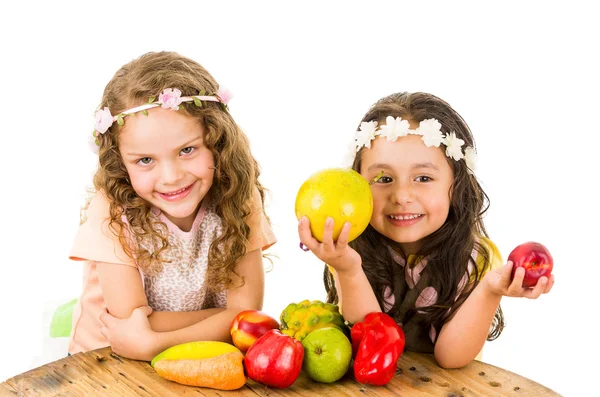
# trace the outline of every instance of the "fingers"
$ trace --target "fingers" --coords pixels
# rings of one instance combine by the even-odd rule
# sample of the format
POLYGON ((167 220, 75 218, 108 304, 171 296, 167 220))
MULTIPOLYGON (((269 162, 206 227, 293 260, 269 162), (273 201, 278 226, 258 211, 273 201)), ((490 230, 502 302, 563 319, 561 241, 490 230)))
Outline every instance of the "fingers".
POLYGON ((99 321, 105 326, 110 327, 114 319, 114 317, 109 314, 106 308, 104 308, 101 313, 99 317, 99 321))
POLYGON ((336 242, 337 248, 342 249, 346 248, 348 241, 349 234, 351 227, 351 223, 347 221, 344 225, 336 242))
POLYGON ((510 284, 512 275, 513 266, 513 262, 511 261, 507 261, 507 263, 503 266, 501 270, 501 274, 502 280, 506 282, 506 284, 510 284))
POLYGON ((148 317, 152 312, 152 308, 149 306, 142 306, 137 308, 132 312, 132 316, 137 315, 143 316, 144 317, 148 317))
POLYGON ((551 275, 549 280, 544 291, 544 293, 549 293, 552 288, 554 284, 554 275, 551 275))
MULTIPOLYGON (((522 286, 525 274, 525 270, 521 267, 520 267, 515 270, 514 278, 511 283, 509 280, 508 295, 511 296, 522 296, 524 290, 522 286)), ((511 261, 507 262, 507 266, 510 266, 512 273, 512 266, 513 266, 511 261)), ((510 272, 509 274, 509 279, 510 281, 510 272)))
POLYGON ((334 221, 332 217, 327 217, 325 224, 322 244, 323 244, 324 251, 328 253, 332 253, 335 249, 335 244, 333 240, 334 221))
POLYGON ((536 284, 533 288, 529 288, 524 291, 523 296, 529 299, 537 299, 544 291, 548 283, 548 278, 544 276, 539 279, 536 284))
POLYGON ((101 334, 108 340, 110 341, 110 333, 109 329, 105 326, 102 326, 100 330, 101 334))
POLYGON ((298 233, 302 244, 312 251, 318 247, 320 243, 313 237, 310 228, 310 223, 307 217, 303 216, 300 220, 298 224, 298 233))

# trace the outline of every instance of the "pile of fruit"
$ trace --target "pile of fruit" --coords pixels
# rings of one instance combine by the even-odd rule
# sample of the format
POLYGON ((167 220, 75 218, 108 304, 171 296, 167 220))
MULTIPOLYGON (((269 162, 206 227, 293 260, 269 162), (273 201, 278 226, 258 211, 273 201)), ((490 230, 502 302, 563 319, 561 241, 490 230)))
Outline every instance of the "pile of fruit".
MULTIPOLYGON (((362 322, 356 323, 350 331, 346 326, 337 306, 317 301, 304 301, 288 305, 281 314, 279 322, 263 312, 252 310, 240 312, 231 324, 230 331, 233 344, 212 341, 188 343, 171 347, 155 357, 151 364, 160 376, 182 384, 226 390, 240 389, 246 382, 246 375, 255 381, 276 388, 285 388, 293 384, 302 370, 315 381, 327 383, 335 382, 346 374, 353 360, 353 372, 356 380, 362 384, 385 385, 394 377, 398 360, 404 350, 405 340, 403 331, 389 315, 378 312, 368 314, 362 322)), ((356 172, 349 169, 327 169, 314 174, 301 186, 296 197, 295 210, 298 219, 306 216, 310 222, 311 233, 316 240, 323 241, 325 222, 330 216, 334 221, 332 239, 337 240, 344 223, 351 222, 348 242, 360 235, 368 225, 372 215, 373 203, 369 182, 356 172)), ((528 242, 517 247, 507 258, 514 264, 510 278, 514 278, 518 268, 523 267, 525 271, 519 271, 523 288, 532 288, 542 276, 550 278, 554 262, 548 250, 540 243, 528 242)))
POLYGON ((240 312, 233 321, 230 330, 233 344, 211 341, 185 343, 169 348, 155 357, 151 364, 159 375, 169 380, 188 385, 225 390, 234 390, 242 387, 246 382, 246 376, 255 381, 274 388, 286 388, 293 384, 302 370, 312 379, 318 382, 329 383, 337 381, 346 374, 354 357, 354 373, 357 381, 368 384, 381 385, 388 383, 395 374, 397 361, 404 349, 404 335, 401 328, 388 316, 382 313, 370 313, 362 323, 355 324, 350 333, 336 305, 307 300, 289 305, 281 312, 280 322, 260 311, 250 310, 240 312))

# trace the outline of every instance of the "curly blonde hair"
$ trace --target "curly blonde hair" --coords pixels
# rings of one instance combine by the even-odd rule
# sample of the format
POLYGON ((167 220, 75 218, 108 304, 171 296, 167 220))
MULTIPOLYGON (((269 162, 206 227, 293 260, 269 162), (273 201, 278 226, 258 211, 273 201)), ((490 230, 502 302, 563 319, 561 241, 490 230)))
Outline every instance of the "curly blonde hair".
MULTIPOLYGON (((191 103, 180 104, 186 114, 199 119, 205 131, 204 143, 213 154, 216 169, 213 184, 207 196, 215 198, 215 211, 223 222, 223 233, 211 243, 208 255, 207 286, 214 291, 221 291, 232 286, 232 275, 236 264, 246 252, 250 229, 246 221, 251 212, 251 200, 255 189, 259 190, 263 215, 265 190, 258 180, 260 172, 258 164, 250 151, 248 139, 221 103, 208 102, 200 108, 191 103)), ((152 212, 151 205, 137 195, 131 184, 119 150, 119 132, 123 127, 114 122, 110 129, 99 137, 99 166, 93 180, 95 190, 104 192, 110 203, 110 228, 117 235, 124 250, 145 272, 156 273, 162 270, 161 254, 169 247, 167 228, 152 212), (150 242, 151 251, 139 244, 142 240, 150 242)), ((123 66, 115 74, 104 90, 100 108, 108 107, 113 114, 118 114, 130 108, 143 104, 166 88, 178 88, 184 96, 196 95, 203 90, 208 93, 217 93, 218 84, 205 68, 196 62, 174 52, 149 52, 123 66)))

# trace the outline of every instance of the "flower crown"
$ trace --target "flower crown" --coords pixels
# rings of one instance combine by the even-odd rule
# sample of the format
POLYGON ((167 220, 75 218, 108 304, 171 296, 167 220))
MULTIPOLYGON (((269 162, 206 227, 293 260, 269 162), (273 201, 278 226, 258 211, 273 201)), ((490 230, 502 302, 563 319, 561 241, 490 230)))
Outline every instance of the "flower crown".
POLYGON ((422 140, 427 147, 439 147, 441 143, 446 146, 445 155, 457 161, 464 160, 471 173, 475 170, 477 156, 475 150, 470 146, 466 147, 463 153, 462 148, 465 142, 456 136, 455 132, 451 132, 445 135, 441 132, 441 125, 437 119, 432 118, 421 121, 417 129, 411 129, 408 121, 398 117, 387 116, 385 125, 378 126, 378 121, 361 122, 359 129, 355 133, 350 155, 348 160, 353 162, 357 152, 363 147, 370 148, 372 140, 379 136, 386 137, 389 142, 396 141, 399 137, 406 136, 410 134, 422 136, 422 140))
POLYGON ((153 96, 149 98, 148 103, 143 105, 132 108, 113 116, 108 107, 97 110, 95 114, 94 130, 90 142, 90 146, 93 152, 97 153, 100 144, 99 139, 100 134, 104 134, 112 125, 115 121, 121 126, 123 126, 125 117, 134 115, 140 112, 147 116, 148 114, 147 110, 159 106, 166 109, 180 110, 180 103, 193 101, 197 107, 203 107, 202 101, 218 102, 222 104, 224 109, 228 110, 227 105, 232 96, 228 90, 220 87, 215 95, 206 95, 205 90, 201 90, 199 95, 181 97, 182 93, 179 89, 167 88, 163 90, 157 99, 153 96))

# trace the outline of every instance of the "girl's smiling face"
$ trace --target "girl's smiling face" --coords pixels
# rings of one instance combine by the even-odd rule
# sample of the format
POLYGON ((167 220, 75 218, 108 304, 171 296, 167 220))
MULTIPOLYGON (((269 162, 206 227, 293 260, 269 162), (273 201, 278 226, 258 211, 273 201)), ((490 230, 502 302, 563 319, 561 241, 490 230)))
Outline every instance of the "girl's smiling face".
POLYGON ((419 251, 422 239, 438 230, 446 221, 450 207, 453 172, 442 149, 437 147, 427 147, 419 135, 408 135, 391 142, 383 137, 378 137, 371 142, 371 148, 365 148, 362 152, 360 173, 370 182, 383 170, 383 174, 371 186, 374 203, 373 215, 370 223, 379 233, 400 244, 406 254, 413 254, 419 251))
POLYGON ((128 117, 120 136, 119 149, 133 188, 140 197, 159 209, 176 225, 185 232, 190 230, 200 205, 212 185, 214 176, 214 155, 204 144, 204 128, 196 118, 171 109, 154 108, 149 110, 147 116, 140 114, 128 117))

